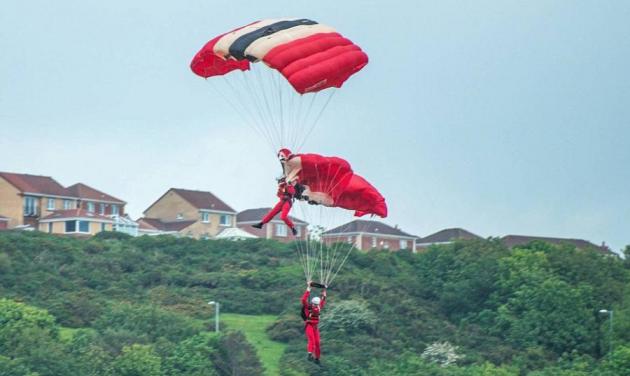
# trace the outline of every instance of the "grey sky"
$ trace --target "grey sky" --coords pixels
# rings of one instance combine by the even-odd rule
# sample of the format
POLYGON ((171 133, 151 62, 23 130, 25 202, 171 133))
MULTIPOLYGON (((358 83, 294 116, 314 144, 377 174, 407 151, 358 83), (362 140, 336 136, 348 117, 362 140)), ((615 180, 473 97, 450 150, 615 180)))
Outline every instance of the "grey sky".
POLYGON ((384 222, 399 225, 406 231, 423 236, 446 227, 463 227, 485 237, 515 234, 584 238, 598 243, 604 240, 617 250, 630 243, 630 23, 630 3, 623 1, 477 1, 473 2, 293 1, 240 2, 236 1, 9 1, 0 5, 0 170, 52 176, 66 186, 80 181, 128 201, 128 210, 134 218, 170 187, 210 190, 238 210, 273 205, 278 164, 266 145, 187 67, 193 55, 206 41, 220 33, 260 18, 295 16, 310 18, 333 26, 363 48, 370 57, 370 64, 338 92, 303 150, 347 157, 356 171, 375 184, 387 199, 391 215, 384 222))

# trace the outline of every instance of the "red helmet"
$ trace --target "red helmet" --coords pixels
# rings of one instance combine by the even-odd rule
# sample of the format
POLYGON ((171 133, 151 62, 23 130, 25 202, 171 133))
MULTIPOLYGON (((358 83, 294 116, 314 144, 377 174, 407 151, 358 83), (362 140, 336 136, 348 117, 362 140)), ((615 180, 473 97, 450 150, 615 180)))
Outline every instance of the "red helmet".
POLYGON ((292 154, 290 150, 285 148, 281 148, 283 149, 280 149, 277 155, 280 160, 283 161, 284 161, 288 160, 291 155, 292 157, 292 154))

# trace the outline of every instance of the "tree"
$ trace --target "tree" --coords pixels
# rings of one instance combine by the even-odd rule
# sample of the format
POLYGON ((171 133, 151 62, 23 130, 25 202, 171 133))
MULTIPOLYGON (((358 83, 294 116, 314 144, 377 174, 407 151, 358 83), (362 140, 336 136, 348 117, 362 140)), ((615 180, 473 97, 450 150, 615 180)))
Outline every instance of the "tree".
POLYGON ((116 376, 162 376, 161 359, 154 351, 152 346, 135 344, 133 345, 124 347, 120 356, 115 359, 112 365, 112 370, 116 376))

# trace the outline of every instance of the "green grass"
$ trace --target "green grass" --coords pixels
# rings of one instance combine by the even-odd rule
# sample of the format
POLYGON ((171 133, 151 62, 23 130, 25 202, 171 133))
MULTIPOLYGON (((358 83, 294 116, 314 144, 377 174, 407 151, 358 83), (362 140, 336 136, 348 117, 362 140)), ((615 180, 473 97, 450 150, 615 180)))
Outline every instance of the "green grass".
POLYGON ((279 375, 279 362, 281 357, 284 352, 286 345, 269 339, 265 330, 269 326, 276 320, 277 316, 267 315, 258 315, 226 314, 221 314, 220 317, 221 322, 225 323, 230 329, 242 331, 248 340, 256 349, 258 355, 265 369, 265 375, 279 375))
MULTIPOLYGON (((59 334, 60 339, 63 341, 71 341, 76 332, 82 329, 84 330, 87 328, 76 328, 60 327, 59 334)), ((93 331, 93 329, 86 329, 89 330, 93 331)))

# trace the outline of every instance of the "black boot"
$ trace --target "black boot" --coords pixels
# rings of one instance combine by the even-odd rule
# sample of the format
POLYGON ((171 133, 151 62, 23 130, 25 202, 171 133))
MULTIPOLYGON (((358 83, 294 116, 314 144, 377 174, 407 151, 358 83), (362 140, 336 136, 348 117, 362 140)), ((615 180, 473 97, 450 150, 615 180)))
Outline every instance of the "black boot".
POLYGON ((297 230, 294 226, 292 229, 291 227, 292 234, 295 236, 297 236, 297 230))
POLYGON ((315 364, 320 365, 320 359, 318 358, 317 357, 314 361, 315 364))
POLYGON ((258 223, 250 225, 255 228, 261 229, 262 228, 264 224, 263 222, 260 222, 258 223))
POLYGON ((313 355, 311 354, 313 353, 308 353, 307 360, 309 361, 313 361, 314 359, 313 355))

